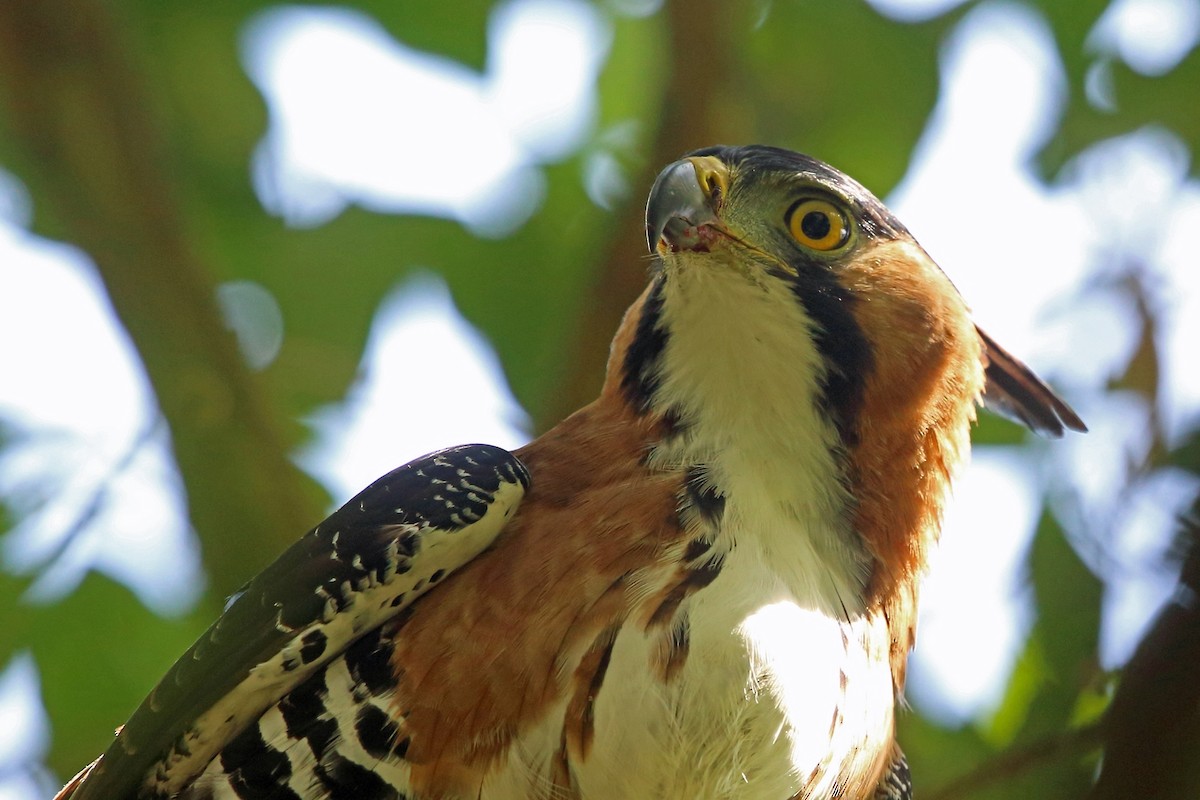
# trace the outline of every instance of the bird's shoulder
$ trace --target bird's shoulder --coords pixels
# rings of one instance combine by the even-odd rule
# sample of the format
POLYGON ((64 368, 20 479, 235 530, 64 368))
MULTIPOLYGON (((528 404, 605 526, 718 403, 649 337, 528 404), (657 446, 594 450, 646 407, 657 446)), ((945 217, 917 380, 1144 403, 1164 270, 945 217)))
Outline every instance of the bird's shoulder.
POLYGON ((404 613, 420 596, 489 547, 512 518, 531 484, 530 473, 518 457, 503 448, 477 444, 450 448, 415 459, 378 479, 301 538, 230 600, 223 614, 172 667, 131 718, 102 757, 62 798, 124 797, 143 792, 170 794, 185 786, 227 744, 275 702, 340 655, 365 633, 404 613))
MULTIPOLYGON (((399 677, 394 704, 404 710, 402 726, 412 790, 419 796, 450 796, 479 786, 490 766, 528 751, 548 758, 561 747, 576 746, 589 735, 589 691, 618 629, 625 625, 653 626, 652 610, 669 601, 676 586, 688 578, 684 564, 688 533, 678 514, 685 477, 681 471, 655 469, 646 462, 651 443, 662 436, 661 421, 639 419, 620 403, 600 402, 585 408, 516 453, 535 478, 518 514, 486 554, 465 565, 407 618, 392 638, 392 661, 399 677), (530 745, 527 739, 553 708, 566 707, 566 719, 550 743, 530 745)), ((566 751, 553 757, 566 764, 566 751)))

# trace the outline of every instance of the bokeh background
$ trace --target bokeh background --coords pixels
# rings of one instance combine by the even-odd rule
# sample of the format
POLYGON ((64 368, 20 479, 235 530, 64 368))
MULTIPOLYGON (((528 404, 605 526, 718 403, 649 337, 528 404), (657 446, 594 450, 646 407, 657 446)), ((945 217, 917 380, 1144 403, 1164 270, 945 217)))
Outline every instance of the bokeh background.
POLYGON ((44 798, 99 751, 164 670, 219 611, 224 598, 325 513, 382 472, 430 449, 473 440, 516 447, 594 396, 615 322, 646 280, 641 208, 655 171, 687 150, 714 143, 766 142, 804 151, 841 167, 886 199, 962 290, 984 328, 1055 384, 1089 423, 1091 433, 1048 443, 985 413, 927 588, 901 734, 922 798, 1080 797, 1102 763, 1100 721, 1154 615, 1173 598, 1185 544, 1177 522, 1200 488, 1200 265, 1194 252, 1200 209, 1194 154, 1200 142, 1200 0, 667 0, 474 0, 288 5, 253 0, 0 2, 0 799, 44 798))

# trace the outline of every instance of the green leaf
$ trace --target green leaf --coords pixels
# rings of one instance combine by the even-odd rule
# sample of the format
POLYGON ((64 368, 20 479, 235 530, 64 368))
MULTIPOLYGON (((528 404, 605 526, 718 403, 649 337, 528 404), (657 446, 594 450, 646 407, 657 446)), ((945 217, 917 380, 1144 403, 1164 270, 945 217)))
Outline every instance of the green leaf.
MULTIPOLYGON (((1132 132, 1146 126, 1159 126, 1177 135, 1193 154, 1200 151, 1200 111, 1195 104, 1186 100, 1200 83, 1200 49, 1193 48, 1175 68, 1160 76, 1149 76, 1138 73, 1119 60, 1103 62, 1093 59, 1088 64, 1101 75, 1106 75, 1116 108, 1112 110, 1097 107, 1088 102, 1081 85, 1074 88, 1056 135, 1038 157, 1045 174, 1056 174, 1066 162, 1095 143, 1132 132)), ((1192 176, 1200 175, 1200 161, 1193 158, 1190 165, 1192 176)))
POLYGON ((1030 719, 1028 733, 1043 733, 1059 728, 1070 720, 1079 692, 1093 681, 1098 672, 1099 634, 1103 585, 1079 557, 1055 518, 1047 513, 1041 517, 1030 555, 1030 571, 1038 616, 1031 636, 1037 640, 1047 674, 1045 689, 1036 706, 1037 716, 1030 719))
POLYGON ((936 101, 939 82, 938 45, 961 11, 918 24, 901 23, 881 17, 862 2, 812 3, 794 1, 771 3, 769 14, 740 42, 745 51, 739 64, 741 89, 734 112, 749 116, 749 124, 760 140, 806 152, 828 161, 852 175, 882 197, 904 176, 910 154, 936 101))
POLYGON ((355 3, 357 7, 369 13, 400 41, 413 48, 445 56, 482 72, 487 63, 487 27, 493 13, 504 5, 485 0, 458 0, 446 3, 414 2, 410 0, 371 0, 366 2, 355 3))

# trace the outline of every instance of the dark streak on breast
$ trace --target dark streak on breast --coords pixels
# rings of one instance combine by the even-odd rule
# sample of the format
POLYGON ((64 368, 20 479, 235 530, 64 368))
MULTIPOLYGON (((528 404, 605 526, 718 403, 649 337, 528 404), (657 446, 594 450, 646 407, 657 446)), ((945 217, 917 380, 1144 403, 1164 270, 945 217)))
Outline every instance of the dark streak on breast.
POLYGON ((698 465, 687 468, 685 480, 686 502, 698 512, 703 521, 711 525, 718 524, 725 508, 725 498, 708 480, 706 466, 698 465))
POLYGON ((683 412, 676 406, 670 406, 663 411, 661 417, 661 421, 663 428, 663 442, 669 442, 684 434, 687 430, 688 426, 683 416, 683 412))
POLYGON ((648 411, 660 381, 658 361, 666 345, 668 334, 661 324, 664 279, 660 276, 655 279, 653 287, 643 306, 633 339, 625 355, 621 386, 631 405, 641 413, 648 411))
POLYGON ((611 658, 614 642, 610 641, 602 652, 591 682, 581 721, 581 752, 586 758, 594 737, 594 709, 595 701, 603 682, 611 658))
POLYGON ((582 759, 587 758, 594 736, 594 708, 596 699, 602 687, 614 646, 617 632, 615 628, 607 628, 595 640, 575 671, 575 687, 565 715, 563 735, 569 755, 582 759))
POLYGON ((672 627, 667 635, 666 648, 665 654, 660 665, 660 679, 665 683, 669 683, 681 670, 687 659, 690 647, 690 625, 686 614, 672 627))
POLYGON ((713 541, 702 537, 698 537, 690 541, 684 554, 684 560, 689 563, 699 558, 709 551, 713 545, 713 541))
POLYGON ((646 626, 647 630, 670 623, 682 602, 691 594, 709 585, 719 575, 721 568, 721 560, 714 556, 696 568, 688 570, 681 581, 668 592, 659 605, 651 615, 646 626))

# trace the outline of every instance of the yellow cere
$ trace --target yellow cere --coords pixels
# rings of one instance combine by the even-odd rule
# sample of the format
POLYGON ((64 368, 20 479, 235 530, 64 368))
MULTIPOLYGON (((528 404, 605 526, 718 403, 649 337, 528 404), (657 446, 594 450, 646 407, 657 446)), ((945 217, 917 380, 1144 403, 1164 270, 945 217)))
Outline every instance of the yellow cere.
POLYGON ((787 219, 788 226, 791 234, 798 242, 806 247, 820 251, 829 251, 844 245, 849 238, 850 225, 845 213, 832 203, 823 199, 811 198, 797 202, 790 210, 787 219))
POLYGON ((705 195, 718 204, 722 201, 728 190, 729 178, 728 168, 721 160, 711 156, 693 157, 686 159, 691 162, 696 172, 697 179, 705 195))

